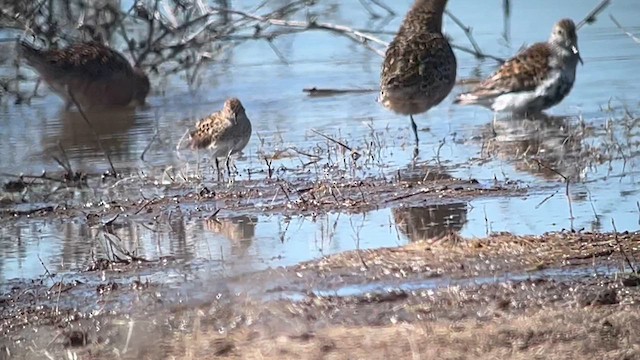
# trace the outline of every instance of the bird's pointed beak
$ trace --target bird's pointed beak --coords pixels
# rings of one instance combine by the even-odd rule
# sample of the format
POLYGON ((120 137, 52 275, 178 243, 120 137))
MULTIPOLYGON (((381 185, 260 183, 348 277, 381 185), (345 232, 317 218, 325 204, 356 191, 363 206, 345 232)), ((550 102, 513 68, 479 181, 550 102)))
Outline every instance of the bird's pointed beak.
POLYGON ((579 49, 575 45, 571 47, 572 52, 578 56, 578 59, 582 66, 584 64, 579 52, 579 49))

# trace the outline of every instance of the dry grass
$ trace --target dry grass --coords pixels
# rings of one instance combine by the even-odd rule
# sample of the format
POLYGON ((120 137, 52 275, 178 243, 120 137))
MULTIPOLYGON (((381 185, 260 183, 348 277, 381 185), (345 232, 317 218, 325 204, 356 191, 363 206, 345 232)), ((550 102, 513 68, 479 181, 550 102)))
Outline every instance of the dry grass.
MULTIPOLYGON (((6 313, 3 331, 14 338, 24 337, 28 342, 0 341, 0 345, 10 346, 14 359, 31 358, 35 355, 72 353, 80 359, 104 358, 151 359, 161 358, 192 359, 219 357, 250 359, 349 359, 372 358, 457 359, 474 358, 489 359, 572 358, 619 359, 640 358, 640 313, 636 310, 640 292, 637 281, 621 281, 612 274, 595 277, 584 275, 562 278, 551 275, 518 280, 497 275, 508 268, 515 271, 526 271, 529 263, 557 264, 553 271, 563 273, 563 264, 579 261, 585 269, 592 260, 595 266, 610 266, 615 269, 623 262, 621 248, 634 267, 640 234, 598 234, 558 233, 537 237, 517 237, 506 234, 470 241, 454 238, 410 244, 401 248, 344 253, 289 268, 260 272, 229 280, 237 284, 244 283, 258 289, 250 294, 230 294, 223 291, 208 302, 157 303, 157 294, 163 294, 161 286, 135 289, 124 286, 112 289, 108 296, 135 296, 138 300, 124 313, 105 313, 97 317, 79 313, 69 320, 70 309, 62 308, 54 317, 50 311, 8 298, 4 300, 16 311, 6 313), (427 283, 432 272, 440 279, 470 278, 494 278, 490 283, 442 283, 432 290, 427 283), (390 292, 367 285, 401 286, 408 280, 417 280, 424 287, 390 292), (365 284, 361 293, 339 296, 330 289, 357 287, 365 284), (298 294, 297 300, 279 295, 298 294)), ((63 304, 79 304, 67 298, 73 293, 62 293, 63 304)))
POLYGON ((601 261, 610 261, 609 265, 622 271, 629 271, 629 262, 637 269, 636 261, 640 248, 640 234, 634 233, 617 234, 560 232, 547 234, 540 236, 516 236, 509 234, 497 234, 487 238, 470 240, 462 240, 455 234, 439 239, 416 242, 397 248, 387 248, 346 252, 315 261, 299 264, 297 271, 329 274, 330 273, 367 271, 368 275, 383 278, 387 276, 404 278, 412 274, 422 274, 429 273, 451 276, 468 276, 469 269, 474 269, 476 275, 485 274, 495 275, 506 272, 521 272, 542 270, 548 268, 575 266, 589 266, 601 261))
POLYGON ((221 358, 244 359, 385 359, 393 358, 412 359, 582 359, 640 359, 640 317, 635 308, 621 307, 610 308, 592 308, 544 310, 527 315, 511 316, 499 316, 487 322, 468 320, 454 323, 446 322, 428 322, 413 324, 401 324, 378 327, 328 327, 315 332, 305 331, 300 332, 290 331, 272 332, 268 330, 246 332, 225 337, 204 332, 195 336, 191 335, 176 340, 174 357, 178 359, 204 358, 215 354, 221 358))

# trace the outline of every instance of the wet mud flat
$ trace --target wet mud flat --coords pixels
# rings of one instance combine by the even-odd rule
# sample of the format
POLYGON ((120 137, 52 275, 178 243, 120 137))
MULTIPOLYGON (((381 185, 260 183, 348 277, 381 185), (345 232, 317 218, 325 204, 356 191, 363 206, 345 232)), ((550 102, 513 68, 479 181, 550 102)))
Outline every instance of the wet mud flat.
POLYGON ((87 265, 58 274, 43 265, 44 276, 30 280, 12 280, 0 285, 0 356, 11 359, 52 358, 276 358, 453 358, 577 358, 635 358, 640 356, 636 332, 640 282, 636 275, 640 233, 590 233, 575 231, 520 237, 505 233, 478 239, 462 238, 453 227, 437 236, 398 247, 348 251, 284 267, 231 275, 225 273, 225 260, 200 257, 189 260, 173 255, 150 258, 138 254, 118 230, 133 222, 155 229, 170 225, 175 217, 193 218, 214 225, 236 215, 300 217, 312 218, 332 213, 359 214, 385 208, 444 205, 486 198, 508 198, 566 188, 563 184, 528 184, 522 181, 461 179, 449 175, 447 167, 418 164, 393 171, 355 160, 350 152, 314 167, 273 167, 270 163, 237 175, 233 180, 209 177, 204 170, 193 177, 187 170, 140 175, 50 174, 5 182, 0 218, 0 224, 7 227, 45 221, 87 225, 86 242, 104 239, 103 251, 85 254, 87 265))
MULTIPOLYGON (((184 261, 173 257, 143 259, 121 250, 105 258, 98 256, 84 269, 61 275, 47 272, 41 279, 3 283, 1 294, 1 357, 10 359, 57 358, 274 358, 420 358, 640 358, 639 318, 640 282, 636 275, 640 234, 565 232, 526 237, 498 233, 483 239, 463 239, 453 232, 447 236, 400 247, 350 251, 291 266, 228 277, 208 270, 207 260, 184 261)), ((3 225, 29 217, 66 217, 80 221, 93 221, 95 230, 106 232, 128 216, 158 220, 158 214, 177 204, 196 212, 213 199, 225 204, 225 209, 202 216, 223 217, 226 211, 268 211, 310 214, 331 211, 353 211, 402 202, 445 202, 450 199, 517 195, 526 190, 512 184, 483 185, 473 180, 459 180, 449 177, 415 180, 403 177, 371 183, 347 181, 290 186, 267 181, 208 186, 206 191, 183 191, 155 199, 124 198, 116 205, 89 208, 55 207, 50 211, 3 210, 3 225), (268 198, 270 207, 255 207, 268 198)))
MULTIPOLYGON (((8 106, 0 191, 0 240, 9 250, 0 249, 0 359, 315 358, 561 358, 640 359, 638 332, 638 233, 561 232, 521 237, 506 233, 490 235, 493 222, 512 232, 522 231, 512 223, 539 223, 525 230, 534 234, 578 225, 602 232, 618 229, 636 230, 637 123, 636 47, 618 27, 602 19, 580 32, 580 45, 588 65, 580 70, 574 91, 548 118, 529 122, 493 121, 485 110, 439 106, 423 119, 426 143, 418 160, 436 157, 425 166, 407 165, 412 142, 405 137, 407 122, 372 104, 373 97, 362 90, 377 87, 380 63, 358 44, 336 42, 334 26, 325 38, 316 25, 346 24, 354 29, 379 28, 375 33, 389 41, 402 19, 379 19, 359 2, 331 2, 310 10, 304 1, 284 5, 255 2, 258 17, 242 15, 253 6, 243 1, 241 11, 221 12, 207 32, 193 17, 202 12, 178 4, 169 16, 150 16, 142 1, 130 10, 96 7, 95 16, 84 5, 58 10, 53 1, 36 9, 8 9, 13 14, 34 14, 39 21, 28 21, 40 35, 57 36, 47 24, 53 19, 69 19, 68 34, 74 33, 79 17, 116 35, 112 43, 154 72, 154 91, 145 110, 90 115, 94 130, 75 112, 59 111, 57 100, 26 91, 21 82, 35 80, 32 73, 22 74, 5 55, 1 63, 17 105, 33 102, 33 106, 8 106), (235 179, 216 180, 202 169, 211 166, 177 150, 178 136, 199 116, 209 114, 231 92, 247 101, 256 133, 235 179), (299 255, 311 242, 299 233, 315 231, 310 225, 287 238, 276 228, 297 218, 331 228, 330 215, 362 218, 365 237, 392 238, 389 242, 368 241, 369 248, 325 256, 324 248, 299 255), (458 235, 467 219, 484 210, 486 238, 462 238, 458 235), (309 87, 354 88, 351 97, 306 97, 299 90, 309 87), (256 251, 262 250, 246 267, 234 272, 233 249, 256 251), (272 256, 293 259, 286 266, 262 270, 272 256), (9 175, 62 167, 67 173, 24 176, 9 175), (531 196, 527 206, 499 201, 531 196), (275 29, 270 20, 298 25, 275 29), (300 26, 314 27, 311 42, 300 26), (396 248, 394 235, 377 230, 396 226, 396 248), (109 20, 124 12, 134 15, 115 22, 109 20), (206 254, 209 241, 221 251, 206 254), (232 55, 222 38, 234 40, 232 55), (253 223, 243 230, 237 219, 253 223), (191 235, 216 232, 211 238, 191 235), (474 202, 492 197, 492 204, 474 202)), ((473 24, 482 49, 505 58, 544 35, 560 13, 573 17, 587 13, 593 4, 582 2, 549 3, 558 13, 538 4, 504 6, 504 29, 475 1, 450 4, 469 27, 446 26, 457 46, 468 35, 473 24)), ((493 72, 497 64, 458 52, 460 76, 482 78, 493 72)), ((634 2, 618 0, 612 12, 626 26, 636 18, 634 2)), ((335 220, 332 230, 360 245, 358 228, 350 233, 335 220)), ((400 15, 407 8, 398 2, 393 9, 400 15)), ((336 246, 330 253, 353 248, 336 246)))
POLYGON ((218 179, 196 180, 184 177, 182 182, 175 179, 161 183, 154 177, 143 177, 135 176, 113 179, 98 175, 72 174, 32 176, 28 179, 11 180, 5 183, 0 205, 0 220, 8 224, 23 218, 29 219, 53 217, 86 221, 98 227, 106 224, 113 225, 119 223, 115 216, 122 219, 137 217, 142 220, 157 219, 153 216, 175 208, 198 213, 209 211, 208 215, 223 216, 227 213, 241 212, 248 213, 299 215, 303 216, 333 212, 357 213, 395 206, 417 204, 436 204, 469 200, 480 197, 509 196, 523 194, 528 188, 521 183, 508 181, 490 181, 482 183, 475 179, 457 179, 437 167, 429 168, 421 166, 400 170, 386 177, 348 176, 348 169, 329 169, 324 177, 317 171, 312 174, 305 172, 284 177, 273 176, 269 167, 269 178, 232 180, 218 179))
MULTIPOLYGON (((511 180, 456 178, 445 165, 415 164, 392 171, 373 160, 356 156, 335 145, 331 158, 319 158, 315 163, 289 166, 270 163, 255 165, 231 178, 218 179, 206 163, 169 170, 146 169, 136 174, 87 174, 71 172, 14 178, 4 183, 0 213, 0 226, 8 227, 46 222, 83 224, 78 242, 103 242, 79 257, 87 260, 85 265, 59 274, 43 265, 43 276, 29 280, 11 280, 0 285, 0 359, 205 358, 399 358, 640 358, 637 303, 640 298, 640 281, 635 273, 639 264, 640 234, 569 231, 522 237, 500 232, 478 239, 462 238, 454 226, 404 246, 347 251, 288 266, 228 275, 226 258, 165 256, 149 257, 136 253, 139 246, 118 231, 136 222, 154 231, 190 219, 214 227, 235 216, 321 217, 327 214, 362 214, 380 209, 443 206, 488 198, 511 198, 565 190, 565 183, 531 183, 511 180)), ((413 230, 420 233, 433 219, 425 216, 413 230)), ((400 228, 411 220, 399 217, 395 221, 400 228)), ((286 164, 292 158, 284 157, 275 161, 286 164)))

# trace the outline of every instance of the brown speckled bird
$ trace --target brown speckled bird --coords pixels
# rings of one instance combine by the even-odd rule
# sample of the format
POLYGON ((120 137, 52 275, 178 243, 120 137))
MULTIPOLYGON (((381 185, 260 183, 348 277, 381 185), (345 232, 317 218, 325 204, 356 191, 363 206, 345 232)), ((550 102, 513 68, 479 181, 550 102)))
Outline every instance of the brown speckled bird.
POLYGON ((498 71, 478 85, 470 92, 459 95, 454 102, 462 104, 478 104, 489 108, 497 112, 505 111, 520 114, 533 114, 556 105, 566 97, 572 89, 575 79, 577 63, 582 61, 578 50, 576 28, 574 22, 569 19, 563 19, 555 24, 548 42, 534 44, 503 64, 498 71))
POLYGON ((236 98, 230 98, 225 101, 223 109, 199 121, 196 125, 195 130, 191 131, 189 145, 193 149, 208 149, 212 151, 212 156, 215 158, 218 169, 218 158, 225 158, 228 166, 228 160, 230 156, 243 150, 250 140, 252 129, 251 123, 240 100, 236 98))
POLYGON ((111 48, 96 42, 77 43, 62 49, 43 50, 37 49, 23 40, 19 46, 19 52, 29 65, 34 68, 51 88, 66 101, 67 108, 74 104, 74 99, 83 109, 139 105, 143 105, 150 89, 150 84, 147 76, 141 69, 132 67, 125 57, 111 48))
POLYGON ((385 107, 397 113, 410 116, 412 128, 417 146, 418 142, 417 127, 412 115, 425 112, 442 101, 451 91, 455 83, 457 65, 455 56, 448 41, 441 32, 443 15, 447 0, 417 0, 407 14, 396 36, 387 49, 381 75, 381 89, 378 101, 382 103, 385 107))

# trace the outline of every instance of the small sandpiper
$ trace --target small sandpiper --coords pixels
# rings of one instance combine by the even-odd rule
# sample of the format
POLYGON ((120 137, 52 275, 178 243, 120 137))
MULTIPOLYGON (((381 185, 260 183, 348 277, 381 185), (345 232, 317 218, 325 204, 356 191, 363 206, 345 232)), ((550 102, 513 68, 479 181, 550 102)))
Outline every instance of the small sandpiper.
POLYGON ((133 67, 123 55, 112 49, 97 42, 76 43, 62 49, 41 50, 22 40, 19 46, 19 52, 29 65, 35 69, 43 80, 59 95, 66 101, 67 109, 77 102, 83 109, 143 105, 150 90, 150 83, 146 74, 137 67, 133 67))
POLYGON ((387 49, 381 75, 381 88, 378 100, 387 108, 397 113, 410 116, 412 128, 417 148, 418 142, 417 127, 412 115, 425 112, 445 99, 452 89, 455 83, 457 65, 455 56, 448 41, 441 32, 443 15, 447 0, 417 0, 407 14, 397 34, 387 49))
POLYGON ((192 149, 210 149, 215 160, 217 170, 219 171, 219 158, 225 158, 228 172, 230 173, 229 164, 229 160, 230 156, 242 151, 249 142, 252 132, 252 128, 251 123, 240 100, 236 98, 231 98, 226 100, 222 110, 214 113, 198 122, 195 127, 190 133, 189 147, 192 149))
POLYGON ((454 102, 461 104, 478 104, 489 108, 496 112, 510 112, 514 114, 536 114, 561 102, 570 92, 575 81, 577 62, 582 63, 578 47, 575 23, 569 19, 563 19, 555 24, 548 42, 537 43, 526 49, 504 63, 498 71, 475 87, 471 92, 460 94, 454 102))

